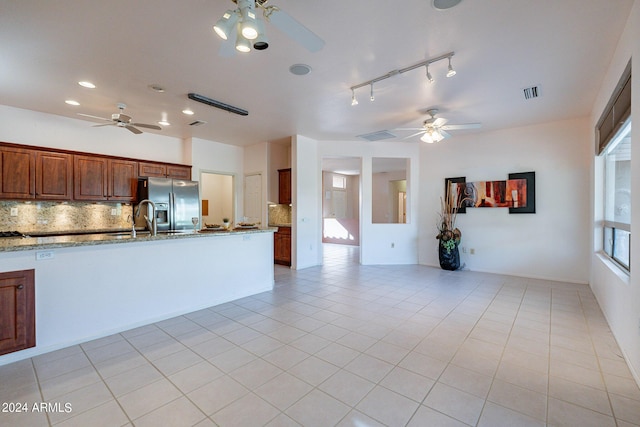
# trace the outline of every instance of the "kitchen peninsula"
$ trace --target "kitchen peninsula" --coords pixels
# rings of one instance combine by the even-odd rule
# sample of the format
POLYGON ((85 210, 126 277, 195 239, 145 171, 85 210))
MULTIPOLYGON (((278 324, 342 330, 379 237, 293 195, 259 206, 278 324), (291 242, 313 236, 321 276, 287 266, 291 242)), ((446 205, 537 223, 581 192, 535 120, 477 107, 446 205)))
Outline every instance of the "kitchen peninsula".
POLYGON ((35 270, 35 289, 36 347, 0 356, 1 365, 212 306, 268 290, 273 286, 273 229, 248 229, 239 231, 207 233, 186 233, 152 236, 142 234, 134 238, 126 233, 116 233, 3 239, 0 248, 0 271, 35 270))

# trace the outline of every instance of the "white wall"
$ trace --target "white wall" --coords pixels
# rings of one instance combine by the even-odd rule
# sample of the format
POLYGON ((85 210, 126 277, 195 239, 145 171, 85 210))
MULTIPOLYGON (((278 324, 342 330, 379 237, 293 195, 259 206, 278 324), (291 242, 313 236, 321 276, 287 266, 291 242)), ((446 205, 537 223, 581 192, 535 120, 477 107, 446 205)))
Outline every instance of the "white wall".
POLYGON ((321 185, 321 160, 318 155, 318 141, 297 134, 292 140, 292 268, 301 269, 321 264, 321 248, 320 250, 322 218, 320 198, 322 190, 321 185))
MULTIPOLYGON (((260 143, 245 147, 244 152, 244 176, 257 174, 261 174, 261 185, 262 189, 261 193, 261 224, 268 224, 268 212, 267 205, 269 186, 268 160, 269 156, 268 151, 269 144, 265 142, 260 143)), ((236 215, 236 222, 241 221, 245 213, 241 212, 236 215)), ((242 187, 244 191, 244 183, 242 187)))
POLYGON ((184 158, 184 143, 181 139, 148 133, 136 135, 126 130, 110 126, 94 128, 91 122, 63 117, 0 105, 0 141, 21 144, 117 156, 172 163, 191 164, 191 158, 184 158))
MULTIPOLYGON (((602 158, 596 158, 591 154, 592 190, 594 197, 591 212, 592 221, 591 264, 590 285, 637 382, 640 384, 640 281, 637 273, 640 262, 640 233, 631 232, 631 260, 632 270, 630 275, 623 273, 599 252, 602 247, 599 221, 602 217, 602 200, 600 196, 602 187, 602 158)), ((633 148, 631 164, 632 186, 640 181, 640 153, 636 149, 640 140, 640 94, 638 82, 640 78, 640 3, 635 1, 628 21, 598 95, 592 111, 590 126, 594 128, 628 62, 632 57, 632 132, 631 136, 633 148)), ((635 189, 632 193, 631 221, 633 230, 640 222, 640 193, 635 189)), ((593 154, 595 143, 592 137, 591 152, 593 154)))
POLYGON ((423 184, 420 193, 421 226, 420 233, 420 264, 439 266, 437 250, 436 226, 441 198, 444 194, 444 178, 464 176, 469 181, 506 180, 509 173, 536 171, 536 214, 509 214, 508 208, 467 208, 467 214, 459 214, 457 224, 462 232, 462 247, 475 249, 475 255, 461 253, 461 262, 470 270, 582 283, 587 283, 589 262, 589 168, 593 135, 585 118, 469 135, 458 134, 448 142, 421 146, 420 180, 423 184))

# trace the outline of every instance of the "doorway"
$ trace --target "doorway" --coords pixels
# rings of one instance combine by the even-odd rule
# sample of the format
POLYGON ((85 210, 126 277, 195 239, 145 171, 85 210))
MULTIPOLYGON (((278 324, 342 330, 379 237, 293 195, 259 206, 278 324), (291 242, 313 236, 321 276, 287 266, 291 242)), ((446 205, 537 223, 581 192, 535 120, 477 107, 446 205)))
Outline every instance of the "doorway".
POLYGON ((327 157, 322 160, 322 242, 326 244, 334 244, 354 246, 359 246, 360 242, 360 179, 361 159, 348 157, 327 157))
POLYGON ((235 212, 235 181, 235 175, 215 172, 201 171, 200 175, 201 209, 202 220, 201 224, 204 228, 208 224, 222 224, 225 218, 233 220, 235 212))

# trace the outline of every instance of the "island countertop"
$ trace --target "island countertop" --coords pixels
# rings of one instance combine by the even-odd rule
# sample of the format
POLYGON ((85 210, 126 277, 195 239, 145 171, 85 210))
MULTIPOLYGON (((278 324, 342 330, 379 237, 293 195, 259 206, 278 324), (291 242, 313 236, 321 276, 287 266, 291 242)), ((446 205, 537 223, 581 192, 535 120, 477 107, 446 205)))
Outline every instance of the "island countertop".
POLYGON ((216 231, 209 231, 203 230, 196 233, 190 231, 163 233, 159 232, 156 236, 151 236, 150 232, 139 231, 134 238, 130 231, 120 231, 88 233, 74 233, 59 235, 52 235, 4 238, 0 239, 0 252, 7 252, 22 251, 84 246, 90 246, 108 244, 116 244, 184 239, 214 237, 239 234, 275 232, 277 228, 252 228, 216 231))

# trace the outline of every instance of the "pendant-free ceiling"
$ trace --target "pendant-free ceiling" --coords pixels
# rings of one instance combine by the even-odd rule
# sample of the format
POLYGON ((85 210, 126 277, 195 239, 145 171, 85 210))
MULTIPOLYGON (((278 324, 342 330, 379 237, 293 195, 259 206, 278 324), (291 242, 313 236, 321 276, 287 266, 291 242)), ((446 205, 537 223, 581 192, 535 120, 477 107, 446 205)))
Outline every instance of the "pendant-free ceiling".
POLYGON ((233 10, 227 10, 213 27, 217 35, 228 43, 223 45, 221 56, 230 56, 233 49, 232 47, 230 52, 226 50, 228 45, 233 45, 238 52, 250 52, 252 47, 256 50, 265 50, 270 46, 265 31, 265 21, 270 22, 287 35, 312 52, 318 52, 324 45, 324 41, 314 33, 276 6, 272 5, 267 6, 268 0, 231 0, 239 6, 233 10), (257 8, 262 9, 262 19, 260 19, 257 12, 257 8))
POLYGON ((403 73, 422 67, 426 67, 426 76, 429 83, 433 83, 434 79, 429 70, 429 65, 448 58, 448 70, 445 77, 453 77, 456 73, 451 64, 451 58, 454 56, 455 52, 450 52, 443 55, 417 63, 413 65, 400 69, 393 70, 383 75, 359 84, 349 87, 352 93, 351 104, 355 106, 358 102, 355 95, 355 90, 362 87, 370 86, 370 100, 375 101, 373 84, 378 82, 403 73))

